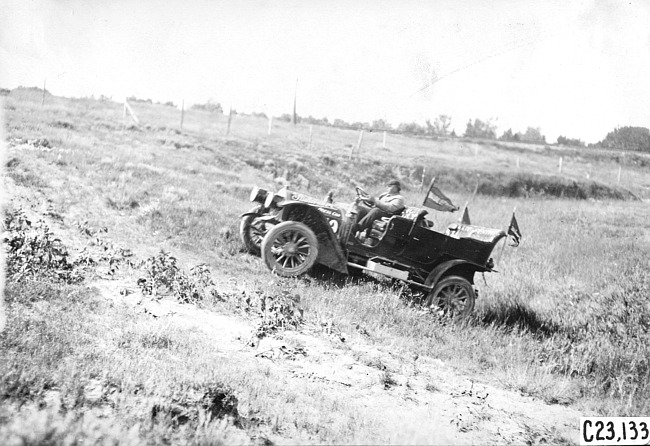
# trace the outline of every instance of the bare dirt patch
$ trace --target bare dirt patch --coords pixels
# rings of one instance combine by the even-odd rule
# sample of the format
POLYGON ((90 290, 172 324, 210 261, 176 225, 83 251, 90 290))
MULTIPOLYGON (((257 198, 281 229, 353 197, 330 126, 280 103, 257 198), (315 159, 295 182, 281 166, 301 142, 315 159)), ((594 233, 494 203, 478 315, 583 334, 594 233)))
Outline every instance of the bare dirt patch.
POLYGON ((357 403, 365 418, 378 422, 386 431, 400 432, 400 438, 410 438, 412 443, 427 444, 504 444, 577 443, 580 412, 564 406, 547 404, 540 400, 485 383, 480 378, 461 374, 438 359, 426 357, 408 358, 387 347, 375 346, 367 342, 342 340, 340 336, 327 336, 319 326, 307 325, 298 331, 286 331, 262 338, 254 347, 250 341, 254 338, 255 327, 251 322, 235 316, 220 314, 188 304, 180 304, 169 299, 153 300, 134 290, 126 295, 124 289, 132 289, 132 283, 116 280, 102 280, 92 284, 104 298, 133 307, 133 311, 143 312, 154 318, 163 318, 168 324, 184 330, 200 330, 212 341, 214 348, 221 352, 265 363, 290 385, 302 381, 317 383, 323 391, 357 403))

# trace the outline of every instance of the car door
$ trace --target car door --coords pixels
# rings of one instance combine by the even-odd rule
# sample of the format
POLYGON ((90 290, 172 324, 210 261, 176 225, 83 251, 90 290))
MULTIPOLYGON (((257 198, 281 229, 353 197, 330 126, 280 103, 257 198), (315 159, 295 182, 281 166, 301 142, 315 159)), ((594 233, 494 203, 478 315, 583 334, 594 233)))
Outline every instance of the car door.
POLYGON ((446 239, 445 235, 419 225, 414 227, 407 239, 404 248, 400 254, 400 256, 422 265, 435 263, 444 251, 444 246, 446 239))

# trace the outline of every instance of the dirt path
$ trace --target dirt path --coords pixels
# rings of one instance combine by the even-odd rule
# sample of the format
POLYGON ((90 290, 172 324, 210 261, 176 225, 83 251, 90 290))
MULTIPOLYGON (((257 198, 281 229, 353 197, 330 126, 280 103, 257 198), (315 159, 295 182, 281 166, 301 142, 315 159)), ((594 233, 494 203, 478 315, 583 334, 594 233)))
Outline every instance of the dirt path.
POLYGON ((405 435, 420 444, 502 444, 579 443, 578 426, 580 414, 571 408, 553 405, 481 382, 470 376, 461 375, 443 362, 429 357, 406 358, 387 348, 379 348, 363 341, 350 341, 324 334, 322 328, 306 325, 299 331, 286 331, 274 337, 265 337, 254 347, 250 344, 255 328, 247 321, 238 317, 221 314, 168 300, 154 301, 136 291, 126 296, 120 294, 120 290, 134 287, 131 282, 101 280, 92 284, 104 298, 130 305, 134 310, 143 312, 184 329, 202 330, 219 350, 232 355, 241 355, 265 363, 288 381, 307 380, 320 383, 324 392, 336 393, 359 404, 365 418, 378 422, 390 431, 399 432, 402 439, 405 435))

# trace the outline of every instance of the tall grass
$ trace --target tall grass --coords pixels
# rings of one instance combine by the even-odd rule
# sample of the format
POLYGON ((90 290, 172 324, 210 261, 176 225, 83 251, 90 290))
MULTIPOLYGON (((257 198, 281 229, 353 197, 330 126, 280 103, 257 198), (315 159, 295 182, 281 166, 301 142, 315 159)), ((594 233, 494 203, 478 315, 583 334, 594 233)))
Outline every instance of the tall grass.
MULTIPOLYGON (((650 370, 648 366, 650 309, 647 304, 650 288, 647 260, 650 248, 643 204, 598 203, 600 210, 591 205, 545 200, 532 205, 522 204, 517 216, 525 238, 520 248, 506 248, 498 273, 475 278, 480 295, 475 313, 470 320, 460 323, 446 323, 412 305, 408 295, 380 283, 368 282, 359 286, 343 286, 324 295, 317 281, 305 287, 309 309, 316 314, 333 313, 342 330, 354 333, 361 327, 380 343, 388 343, 406 356, 415 353, 446 359, 464 369, 490 370, 510 385, 553 402, 576 402, 582 399, 600 399, 595 408, 603 413, 632 415, 647 412, 650 389, 647 384, 650 370), (613 228, 611 218, 617 214, 626 216, 625 223, 619 218, 620 230, 604 235, 603 227, 613 228)), ((496 202, 483 198, 472 213, 473 221, 497 224, 495 214, 507 215, 511 202, 496 202)))

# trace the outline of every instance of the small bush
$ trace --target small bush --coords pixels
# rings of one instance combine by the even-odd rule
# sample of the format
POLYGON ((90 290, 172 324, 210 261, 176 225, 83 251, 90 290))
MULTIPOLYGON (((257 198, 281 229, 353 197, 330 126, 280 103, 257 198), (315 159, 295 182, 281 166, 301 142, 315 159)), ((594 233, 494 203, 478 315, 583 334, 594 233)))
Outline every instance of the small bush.
POLYGON ((219 113, 223 113, 223 109, 220 103, 216 102, 208 101, 207 103, 203 104, 193 104, 190 109, 197 110, 201 110, 211 112, 219 113))
POLYGON ((235 308, 248 314, 254 315, 260 318, 255 331, 255 337, 260 339, 279 330, 292 329, 298 328, 302 324, 304 311, 300 304, 301 298, 299 294, 295 294, 288 289, 283 289, 276 292, 264 292, 260 290, 253 292, 243 292, 242 294, 231 296, 230 302, 234 304, 235 308))
POLYGON ((4 223, 4 241, 7 248, 7 274, 10 281, 21 281, 27 279, 33 279, 72 283, 77 283, 83 281, 83 276, 75 269, 75 265, 69 260, 69 253, 66 246, 62 243, 60 239, 56 238, 49 228, 42 220, 32 223, 21 210, 6 212, 4 223))
POLYGON ((387 390, 397 385, 398 383, 395 379, 390 371, 386 370, 381 374, 380 378, 380 382, 383 386, 385 390, 387 390))
POLYGON ((66 121, 62 121, 58 120, 60 121, 55 121, 50 124, 51 126, 61 128, 73 130, 75 129, 75 126, 71 123, 66 121))
POLYGON ((268 334, 281 329, 297 328, 302 323, 303 317, 303 310, 299 305, 301 297, 297 294, 293 294, 288 290, 284 290, 280 293, 276 294, 262 294, 260 301, 260 309, 262 316, 262 320, 257 329, 257 336, 260 338, 268 334))
POLYGON ((23 164, 19 159, 12 157, 6 164, 8 176, 14 180, 16 184, 30 188, 41 189, 47 187, 48 183, 41 177, 33 172, 30 168, 23 164))
POLYGON ((182 303, 198 303, 208 296, 219 297, 211 277, 209 269, 205 264, 198 265, 191 269, 189 275, 177 266, 177 259, 165 251, 161 251, 157 256, 152 256, 145 261, 143 267, 146 275, 137 280, 138 285, 142 290, 143 294, 154 296, 172 294, 182 303))
POLYGON ((123 266, 134 268, 138 267, 131 250, 118 247, 105 237, 108 231, 106 227, 95 229, 90 227, 87 221, 75 222, 72 225, 77 227, 81 233, 89 238, 88 244, 84 247, 75 260, 74 265, 85 268, 95 268, 101 263, 107 264, 108 268, 106 272, 108 276, 114 276, 120 269, 123 266), (92 253, 93 250, 99 252, 98 254, 92 253))

